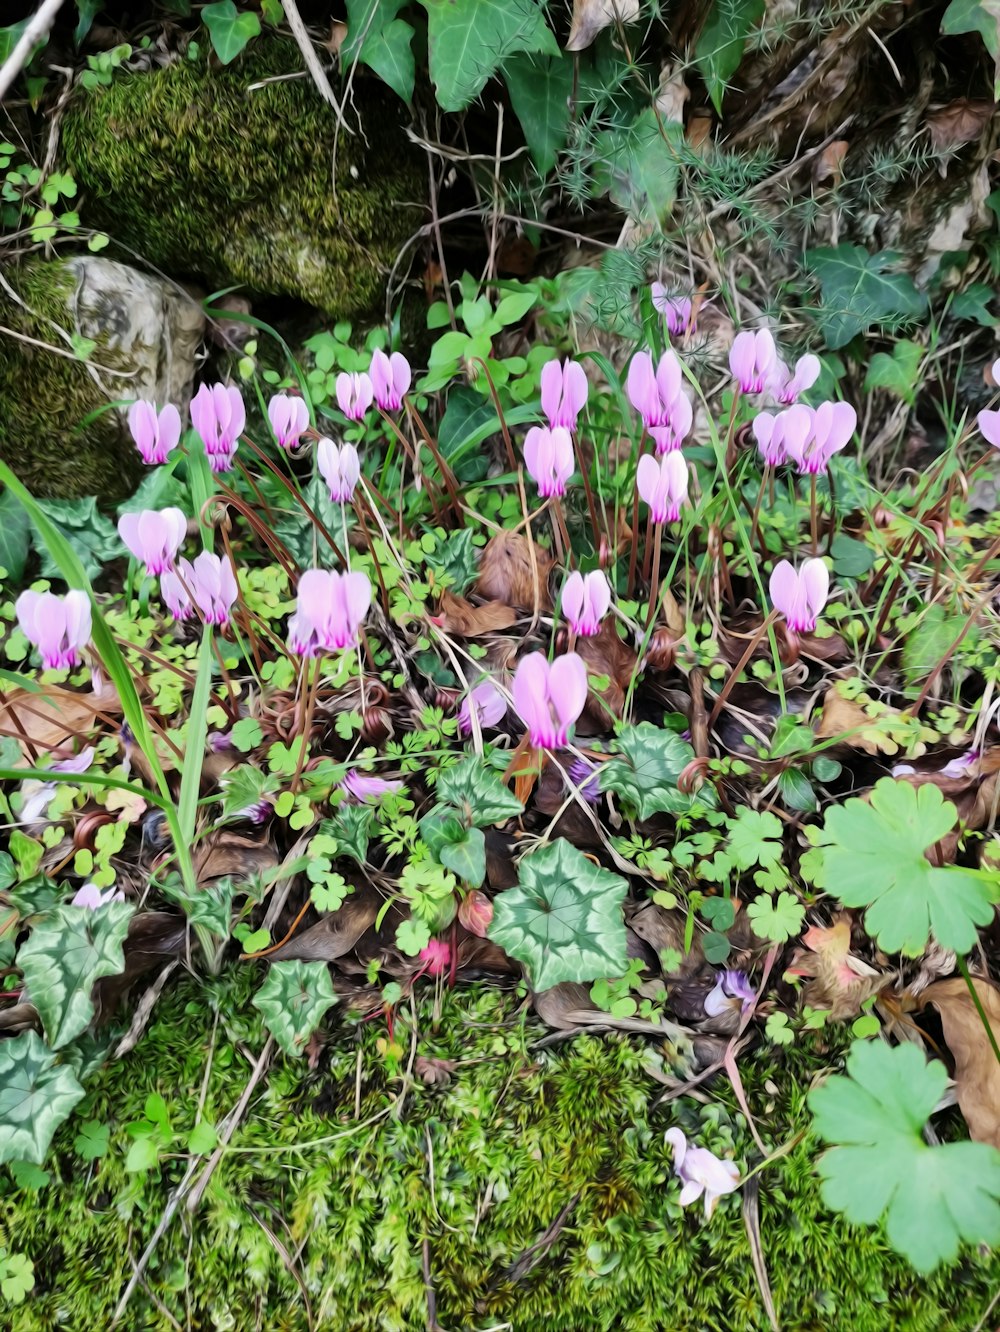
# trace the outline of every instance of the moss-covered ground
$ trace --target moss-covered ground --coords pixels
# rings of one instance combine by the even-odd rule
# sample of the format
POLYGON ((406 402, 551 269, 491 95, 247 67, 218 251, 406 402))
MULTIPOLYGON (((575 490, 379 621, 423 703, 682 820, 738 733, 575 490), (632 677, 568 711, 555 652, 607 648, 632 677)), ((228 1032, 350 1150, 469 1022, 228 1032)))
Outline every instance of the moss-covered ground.
MULTIPOLYGON (((682 1212, 662 1133, 673 1122, 746 1166, 756 1159, 726 1082, 713 1084, 707 1107, 689 1100, 656 1106, 663 1088, 644 1071, 656 1047, 631 1037, 587 1035, 539 1049, 544 1032, 510 994, 469 988, 440 998, 437 1017, 430 991, 416 1005, 417 1031, 404 1004, 389 1042, 383 1020, 360 1022, 334 1009, 314 1066, 278 1055, 259 1084, 194 1216, 182 1205, 158 1245, 118 1327, 125 1329, 324 1329, 389 1332, 427 1328, 430 1287, 442 1330, 508 1328, 521 1332, 749 1331, 768 1327, 752 1265, 740 1194, 725 1198, 708 1224, 697 1206, 682 1212), (456 1061, 447 1084, 414 1080, 399 1103, 404 1071, 412 1055, 456 1061)), ((92 1164, 73 1147, 81 1115, 57 1138, 48 1184, 36 1192, 0 1183, 0 1239, 35 1262, 37 1286, 23 1305, 4 1312, 11 1332, 104 1329, 188 1162, 180 1151, 148 1173, 126 1173, 127 1125, 142 1120, 147 1094, 161 1093, 177 1132, 190 1130, 204 1086, 206 1114, 219 1119, 239 1100, 265 1036, 250 999, 253 979, 250 967, 207 986, 184 982, 165 994, 137 1051, 110 1065, 92 1081, 82 1116, 111 1126, 109 1151, 92 1164)), ((837 1056, 814 1046, 800 1054, 750 1053, 741 1063, 750 1104, 766 1143, 795 1145, 757 1175, 761 1240, 782 1328, 934 1331, 979 1327, 1000 1275, 997 1259, 973 1252, 927 1281, 917 1277, 875 1231, 855 1230, 824 1211, 812 1167, 818 1144, 807 1135, 806 1079, 837 1056)))
POLYGON ((118 74, 109 87, 76 93, 62 125, 62 147, 66 163, 86 193, 81 213, 88 225, 102 226, 135 256, 171 273, 192 275, 218 287, 241 284, 252 294, 295 297, 337 318, 382 311, 386 274, 403 242, 422 224, 423 160, 403 135, 406 109, 390 92, 365 80, 355 91, 354 132, 338 132, 336 118, 301 69, 301 57, 293 41, 271 38, 258 41, 243 58, 226 67, 181 58, 145 73, 118 74))

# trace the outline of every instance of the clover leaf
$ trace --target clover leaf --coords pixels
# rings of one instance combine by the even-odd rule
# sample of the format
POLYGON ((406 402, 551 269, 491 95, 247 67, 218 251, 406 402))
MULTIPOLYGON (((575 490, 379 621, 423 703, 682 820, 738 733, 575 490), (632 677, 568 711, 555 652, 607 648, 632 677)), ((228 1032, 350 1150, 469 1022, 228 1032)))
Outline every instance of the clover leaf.
POLYGON ((816 1130, 833 1147, 819 1161, 824 1202, 856 1224, 874 1224, 884 1217, 889 1241, 922 1274, 957 1256, 960 1241, 993 1245, 1000 1243, 1000 1152, 985 1143, 952 1142, 931 1148, 922 1137, 923 1126, 941 1097, 948 1080, 944 1064, 927 1061, 911 1042, 892 1048, 881 1042, 855 1041, 847 1060, 847 1076, 834 1076, 808 1095, 816 1130))
POLYGON ((931 934, 942 947, 964 954, 975 944, 977 926, 986 925, 993 917, 993 895, 986 880, 968 869, 932 866, 924 853, 954 828, 958 817, 956 809, 931 782, 916 788, 907 782, 884 778, 875 785, 868 802, 855 798, 831 809, 816 843, 822 848, 822 864, 815 878, 816 885, 836 895, 846 907, 867 907, 865 927, 885 951, 917 956, 924 951, 931 934))
POLYGON ((302 1053, 307 1040, 315 1030, 326 1012, 336 1001, 328 966, 325 962, 286 961, 272 964, 264 983, 252 999, 253 1004, 262 1014, 267 1028, 287 1055, 296 1056, 302 1053))
POLYGON ((627 888, 626 880, 595 864, 563 838, 530 855, 521 863, 518 885, 499 894, 494 900, 494 914, 487 936, 528 969, 535 990, 544 990, 564 981, 581 982, 622 975, 627 968, 626 933, 621 907, 627 888))

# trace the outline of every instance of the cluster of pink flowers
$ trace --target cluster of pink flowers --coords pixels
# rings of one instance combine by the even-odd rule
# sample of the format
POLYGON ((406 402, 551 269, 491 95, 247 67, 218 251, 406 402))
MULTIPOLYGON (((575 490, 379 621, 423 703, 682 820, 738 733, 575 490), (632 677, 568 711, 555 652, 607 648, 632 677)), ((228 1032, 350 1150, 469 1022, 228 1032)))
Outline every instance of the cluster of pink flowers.
POLYGON ((182 557, 179 561, 176 569, 163 573, 160 582, 161 596, 176 620, 186 620, 196 608, 205 624, 222 627, 228 624, 230 613, 238 595, 238 584, 230 559, 203 550, 192 563, 182 557))
POLYGON ((692 299, 685 297, 671 297, 661 282, 652 282, 651 293, 653 308, 665 317, 668 331, 672 337, 683 337, 694 331, 695 321, 692 299))
POLYGON ((541 403, 548 425, 529 428, 524 441, 524 456, 526 469, 534 481, 542 498, 560 498, 565 492, 567 482, 574 471, 575 461, 572 434, 576 429, 579 416, 588 399, 589 383, 582 366, 572 361, 549 361, 543 368, 541 376, 541 403))
POLYGON ((246 424, 246 410, 239 388, 218 383, 213 386, 202 385, 191 401, 190 410, 192 425, 202 440, 213 472, 220 473, 232 468, 239 441, 246 424))
POLYGON ((303 572, 299 580, 296 609, 288 624, 290 650, 297 655, 309 658, 357 644, 359 627, 371 606, 372 590, 368 577, 360 572, 341 573, 310 568, 303 572))
POLYGON ((818 358, 808 353, 797 361, 794 371, 779 357, 771 332, 765 329, 755 331, 745 330, 735 337, 731 347, 729 361, 731 373, 744 394, 755 395, 767 393, 780 405, 790 405, 797 402, 799 395, 813 386, 818 378, 821 368, 818 358))
POLYGON ((342 372, 336 379, 336 394, 340 410, 348 419, 356 422, 364 419, 373 401, 380 410, 387 413, 399 411, 411 382, 411 368, 405 356, 398 352, 388 355, 383 351, 377 350, 373 353, 368 372, 352 373, 342 372))
POLYGON ((814 409, 803 404, 791 406, 776 414, 766 411, 756 414, 752 429, 765 465, 772 466, 793 462, 801 475, 825 474, 832 457, 846 446, 854 434, 857 422, 856 409, 849 403, 826 401, 814 409))

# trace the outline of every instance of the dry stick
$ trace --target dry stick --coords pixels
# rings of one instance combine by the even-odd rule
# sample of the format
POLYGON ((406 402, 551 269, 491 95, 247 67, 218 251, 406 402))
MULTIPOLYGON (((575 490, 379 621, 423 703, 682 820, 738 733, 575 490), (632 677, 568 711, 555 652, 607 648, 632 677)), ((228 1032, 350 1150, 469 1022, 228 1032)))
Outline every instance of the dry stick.
MULTIPOLYGON (((380 409, 383 419, 403 445, 404 451, 413 469, 415 482, 423 479, 436 522, 441 523, 441 516, 438 506, 439 495, 436 487, 432 483, 430 477, 422 478, 418 455, 412 442, 404 435, 396 421, 380 409)), ((397 513, 390 504, 385 504, 392 516, 398 519, 402 527, 402 512, 397 513)), ((416 413, 407 400, 405 405, 408 416, 416 413)))
POLYGON ((735 684, 771 625, 777 617, 777 612, 772 610, 764 620, 759 628, 752 636, 741 658, 731 673, 717 698, 709 717, 707 725, 710 730, 725 703, 735 684))
POLYGON ((308 70, 320 95, 332 108, 340 128, 347 133, 351 133, 344 119, 342 110, 314 48, 294 0, 282 0, 282 6, 294 37, 299 47, 308 70))
POLYGON ((186 1208, 189 1214, 193 1214, 199 1205, 204 1192, 228 1144, 244 1114, 250 1099, 269 1062, 274 1045, 274 1038, 269 1036, 254 1067, 249 1081, 237 1105, 227 1118, 220 1134, 220 1141, 187 1199, 186 1208))
POLYGON ((305 511, 310 520, 328 543, 333 551, 342 569, 346 570, 348 566, 346 558, 328 530, 305 499, 303 495, 273 463, 266 454, 249 440, 246 441, 256 454, 272 472, 294 499, 305 511))
POLYGON ((600 554, 600 533, 596 507, 590 481, 589 467, 585 462, 580 445, 578 443, 577 448, 578 459, 593 531, 595 554, 600 554))
POLYGON ((507 453, 509 466, 512 472, 518 470, 511 438, 498 395, 488 366, 485 360, 480 357, 472 358, 481 365, 486 377, 490 392, 500 424, 507 453))
POLYGON ((0 101, 5 96, 16 78, 27 64, 36 45, 50 30, 64 0, 43 0, 42 4, 27 26, 0 70, 0 101))

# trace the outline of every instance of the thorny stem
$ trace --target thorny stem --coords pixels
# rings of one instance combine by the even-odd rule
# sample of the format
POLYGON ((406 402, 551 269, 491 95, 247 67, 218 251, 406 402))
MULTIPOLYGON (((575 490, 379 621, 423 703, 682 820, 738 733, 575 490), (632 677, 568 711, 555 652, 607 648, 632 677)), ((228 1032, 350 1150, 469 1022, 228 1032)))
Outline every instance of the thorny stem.
POLYGON ((729 676, 716 700, 707 722, 707 729, 711 730, 734 686, 770 627, 777 617, 777 612, 772 610, 766 617, 755 633, 751 637, 739 661, 729 676))

